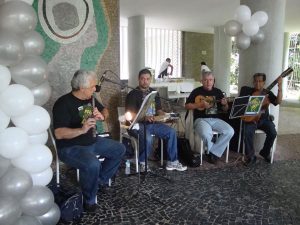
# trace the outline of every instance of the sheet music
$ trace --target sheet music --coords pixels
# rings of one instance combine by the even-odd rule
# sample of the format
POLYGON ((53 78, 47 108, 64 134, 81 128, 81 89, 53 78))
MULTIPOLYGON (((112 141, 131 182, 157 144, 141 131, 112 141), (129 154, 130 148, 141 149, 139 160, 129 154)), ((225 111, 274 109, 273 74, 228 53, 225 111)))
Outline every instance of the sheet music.
POLYGON ((157 93, 157 91, 153 91, 147 95, 144 100, 140 108, 140 109, 135 118, 129 127, 129 129, 132 129, 134 125, 142 120, 144 120, 144 118, 146 114, 149 107, 151 107, 151 104, 154 100, 155 102, 155 97, 157 93))
POLYGON ((245 116, 252 116, 256 115, 260 112, 264 98, 266 97, 264 96, 243 96, 241 97, 237 97, 235 98, 232 106, 231 111, 229 118, 231 119, 240 117, 245 116))

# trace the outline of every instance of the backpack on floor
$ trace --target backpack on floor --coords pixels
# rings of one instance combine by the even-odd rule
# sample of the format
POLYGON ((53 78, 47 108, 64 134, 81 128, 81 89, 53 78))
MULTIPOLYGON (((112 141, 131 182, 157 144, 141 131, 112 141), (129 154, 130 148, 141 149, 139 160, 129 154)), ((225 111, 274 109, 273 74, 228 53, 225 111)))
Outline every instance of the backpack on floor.
POLYGON ((57 188, 57 185, 53 182, 48 185, 49 189, 50 188, 54 195, 54 200, 60 209, 61 213, 61 220, 68 222, 69 221, 74 221, 78 220, 82 217, 83 209, 83 197, 81 192, 71 191, 66 191, 66 189, 61 186, 57 188))
POLYGON ((178 154, 179 158, 182 162, 190 167, 199 167, 200 165, 200 156, 195 156, 192 150, 190 145, 189 140, 183 137, 178 137, 177 140, 177 144, 178 154))
POLYGON ((74 221, 78 220, 82 217, 83 209, 83 198, 82 193, 76 193, 69 196, 65 196, 65 198, 61 202, 59 205, 61 212, 61 219, 64 221, 74 221))

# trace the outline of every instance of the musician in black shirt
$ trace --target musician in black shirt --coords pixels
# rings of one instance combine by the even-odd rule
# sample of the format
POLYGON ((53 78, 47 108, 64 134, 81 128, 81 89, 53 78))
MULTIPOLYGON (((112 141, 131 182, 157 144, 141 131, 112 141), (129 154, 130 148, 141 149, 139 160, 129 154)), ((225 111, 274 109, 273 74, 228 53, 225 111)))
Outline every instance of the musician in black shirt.
POLYGON ((245 121, 243 123, 244 140, 245 146, 245 151, 247 158, 246 165, 251 165, 255 163, 256 159, 253 142, 256 129, 262 129, 266 134, 266 138, 263 147, 260 151, 259 154, 263 157, 265 161, 269 163, 271 162, 270 151, 273 145, 275 139, 277 135, 275 124, 270 120, 268 107, 270 103, 275 106, 281 103, 282 99, 282 77, 279 77, 277 81, 278 83, 278 93, 276 97, 273 92, 264 88, 266 79, 266 75, 263 73, 257 73, 253 75, 253 88, 245 86, 241 87, 240 96, 257 95, 265 95, 265 97, 261 111, 258 117, 254 117, 252 121, 249 118, 245 117, 245 121))

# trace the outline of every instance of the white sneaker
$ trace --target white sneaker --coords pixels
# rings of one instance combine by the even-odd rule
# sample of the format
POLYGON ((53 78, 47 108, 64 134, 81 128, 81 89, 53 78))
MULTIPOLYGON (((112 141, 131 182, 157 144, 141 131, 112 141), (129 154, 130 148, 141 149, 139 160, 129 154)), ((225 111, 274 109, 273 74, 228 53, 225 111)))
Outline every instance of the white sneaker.
POLYGON ((168 162, 166 168, 166 170, 173 171, 171 170, 183 171, 187 170, 187 166, 183 166, 180 162, 174 163, 168 162))
MULTIPOLYGON (((146 167, 144 163, 140 163, 140 167, 139 168, 141 173, 142 173, 146 172, 146 167)), ((147 172, 152 172, 151 171, 151 168, 150 170, 149 165, 147 165, 147 172)))

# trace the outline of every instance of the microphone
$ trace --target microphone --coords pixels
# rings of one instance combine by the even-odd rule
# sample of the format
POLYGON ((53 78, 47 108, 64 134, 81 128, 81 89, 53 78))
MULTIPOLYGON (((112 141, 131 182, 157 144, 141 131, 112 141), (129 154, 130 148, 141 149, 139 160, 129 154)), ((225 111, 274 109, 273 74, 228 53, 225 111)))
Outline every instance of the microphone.
POLYGON ((96 87, 96 91, 94 92, 100 92, 101 88, 101 84, 106 80, 106 73, 110 70, 105 70, 102 76, 99 81, 99 85, 94 86, 96 87))

